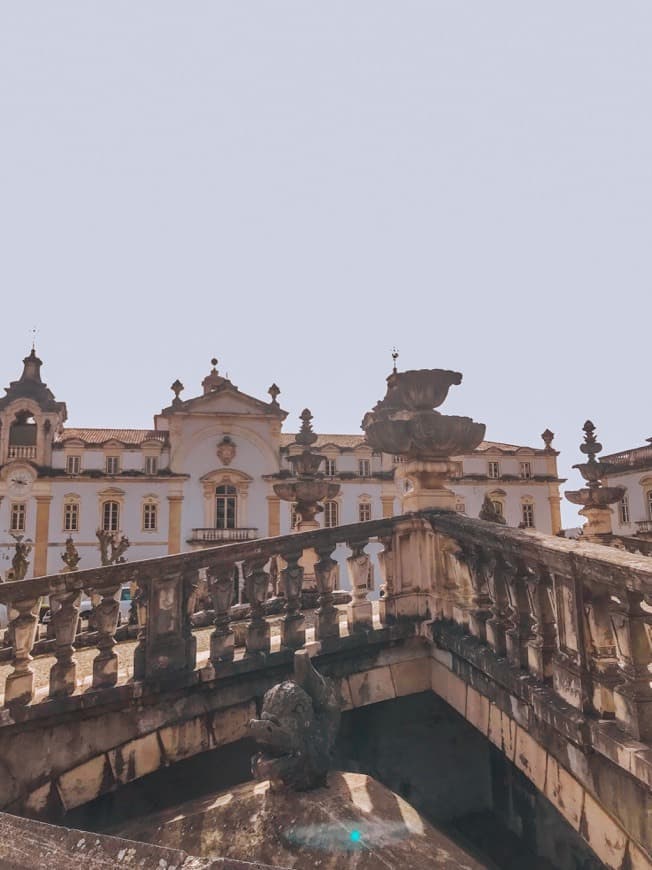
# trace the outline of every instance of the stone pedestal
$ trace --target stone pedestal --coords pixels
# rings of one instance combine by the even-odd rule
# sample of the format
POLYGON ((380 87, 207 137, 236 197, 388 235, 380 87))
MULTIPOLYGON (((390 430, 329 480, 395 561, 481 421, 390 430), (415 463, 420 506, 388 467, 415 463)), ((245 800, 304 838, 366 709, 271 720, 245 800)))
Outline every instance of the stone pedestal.
POLYGON ((403 520, 395 525, 391 543, 392 591, 382 602, 381 612, 386 622, 391 623, 402 619, 425 618, 431 613, 431 598, 435 590, 435 535, 430 524, 426 520, 419 518, 403 520))
POLYGON ((403 512, 409 512, 432 508, 438 508, 448 510, 455 510, 455 495, 453 491, 447 488, 446 484, 449 480, 454 469, 454 465, 447 459, 418 460, 414 459, 405 463, 396 473, 397 479, 404 478, 410 482, 412 488, 402 496, 402 502, 403 512))
POLYGON ((611 517, 613 510, 607 506, 587 506, 580 510, 579 514, 585 517, 587 521, 582 530, 582 535, 585 540, 595 538, 599 541, 599 536, 608 535, 612 534, 612 522, 611 517))

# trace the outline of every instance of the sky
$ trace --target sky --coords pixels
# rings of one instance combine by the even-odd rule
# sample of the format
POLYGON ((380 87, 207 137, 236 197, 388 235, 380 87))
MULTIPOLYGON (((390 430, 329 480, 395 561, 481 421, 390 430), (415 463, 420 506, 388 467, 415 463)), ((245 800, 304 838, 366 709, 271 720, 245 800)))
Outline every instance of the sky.
MULTIPOLYGON (((652 256, 652 4, 647 0, 530 3, 477 0, 355 0, 250 2, 141 0, 20 0, 0 0, 0 385, 18 377, 35 328, 44 379, 68 408, 70 426, 146 427, 172 397, 169 386, 178 377, 186 385, 185 398, 198 394, 213 355, 239 389, 262 398, 274 380, 292 432, 302 407, 311 407, 317 432, 358 432, 362 416, 384 393, 393 345, 400 350, 399 368, 453 368, 465 375, 442 409, 484 422, 490 439, 539 446, 546 426, 555 431, 561 474, 576 486, 582 423, 591 417, 607 452, 640 445, 652 434, 648 400, 652 256)), ((566 506, 564 521, 576 526, 575 507, 566 506)))

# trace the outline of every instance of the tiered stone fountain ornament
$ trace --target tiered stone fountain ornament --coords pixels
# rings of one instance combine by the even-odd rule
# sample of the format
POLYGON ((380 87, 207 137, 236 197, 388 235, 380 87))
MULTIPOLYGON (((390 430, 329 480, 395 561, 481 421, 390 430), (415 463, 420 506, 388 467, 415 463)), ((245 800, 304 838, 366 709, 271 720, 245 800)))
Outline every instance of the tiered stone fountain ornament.
POLYGON ((363 419, 362 426, 368 443, 374 450, 406 457, 406 461, 397 470, 397 477, 408 480, 408 488, 403 497, 403 510, 407 512, 428 508, 455 509, 455 494, 445 485, 456 468, 449 457, 469 453, 484 439, 485 426, 467 417, 444 415, 434 409, 443 403, 451 386, 461 384, 462 373, 447 370, 427 369, 398 372, 395 366, 387 381, 387 394, 363 419))
POLYGON ((324 475, 318 471, 326 456, 314 452, 313 446, 319 436, 313 431, 311 421, 313 417, 310 410, 305 408, 300 415, 302 422, 301 428, 295 440, 303 449, 301 453, 287 458, 293 468, 293 478, 273 486, 276 495, 283 500, 294 503, 298 521, 296 527, 296 531, 306 531, 320 528, 315 518, 318 513, 323 511, 323 506, 319 503, 333 498, 340 492, 340 485, 324 479, 324 475))
MULTIPOLYGON (((313 446, 319 436, 312 429, 312 414, 306 407, 301 414, 302 425, 295 440, 302 448, 302 453, 288 457, 294 476, 274 485, 274 492, 280 499, 294 504, 297 517, 295 532, 311 531, 320 527, 315 515, 323 511, 322 501, 336 497, 340 490, 340 485, 327 480, 319 470, 326 457, 315 452, 313 446)), ((303 596, 305 605, 318 592, 320 607, 326 607, 332 616, 333 625, 338 631, 336 610, 332 603, 332 595, 337 575, 330 560, 320 559, 315 551, 306 549, 303 554, 297 553, 296 560, 290 561, 281 573, 288 602, 295 601, 299 606, 299 595, 303 596)), ((286 617, 293 616, 297 626, 288 625, 289 634, 300 633, 303 618, 298 610, 286 617)))
POLYGON ((583 538, 599 542, 603 536, 612 533, 611 515, 613 511, 609 506, 622 500, 627 489, 622 486, 606 487, 602 485, 602 479, 608 469, 608 464, 599 461, 595 458, 603 449, 602 445, 596 440, 594 424, 588 419, 582 428, 585 434, 584 441, 580 446, 580 451, 589 457, 587 462, 574 465, 573 468, 577 468, 588 485, 578 491, 566 491, 565 496, 571 503, 583 506, 579 513, 588 519, 582 530, 583 538))

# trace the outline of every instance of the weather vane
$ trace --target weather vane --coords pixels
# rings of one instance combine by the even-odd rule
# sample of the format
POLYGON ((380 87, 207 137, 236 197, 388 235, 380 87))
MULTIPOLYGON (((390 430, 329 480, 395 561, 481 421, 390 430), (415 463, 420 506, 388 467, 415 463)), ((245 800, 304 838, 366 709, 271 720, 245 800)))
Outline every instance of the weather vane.
POLYGON ((37 332, 37 328, 33 327, 31 330, 32 336, 32 351, 36 350, 35 349, 35 341, 37 332))
POLYGON ((392 355, 393 365, 393 373, 397 373, 397 368, 396 363, 399 356, 399 353, 397 348, 393 346, 391 357, 392 355))

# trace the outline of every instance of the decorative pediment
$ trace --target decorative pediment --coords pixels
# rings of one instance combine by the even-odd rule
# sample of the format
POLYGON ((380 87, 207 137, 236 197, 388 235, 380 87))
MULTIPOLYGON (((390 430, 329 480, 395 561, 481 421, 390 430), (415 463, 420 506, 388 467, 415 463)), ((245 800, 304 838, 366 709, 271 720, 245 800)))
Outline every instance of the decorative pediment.
POLYGON ((123 489, 116 487, 108 487, 98 492, 98 496, 102 498, 112 498, 114 497, 119 498, 125 496, 125 492, 123 489))
POLYGON ((274 402, 265 402, 241 392, 230 384, 202 395, 162 410, 162 415, 196 414, 262 415, 283 419, 288 415, 274 402))

